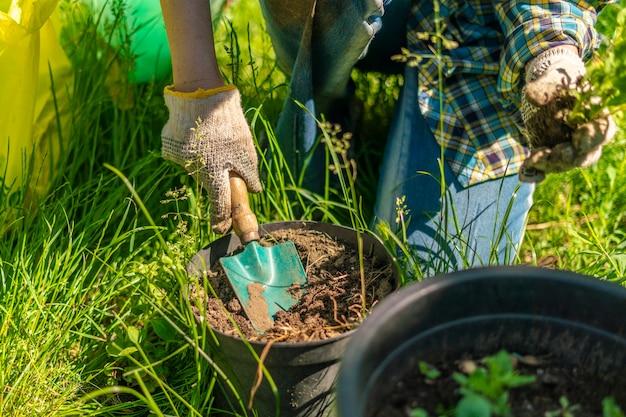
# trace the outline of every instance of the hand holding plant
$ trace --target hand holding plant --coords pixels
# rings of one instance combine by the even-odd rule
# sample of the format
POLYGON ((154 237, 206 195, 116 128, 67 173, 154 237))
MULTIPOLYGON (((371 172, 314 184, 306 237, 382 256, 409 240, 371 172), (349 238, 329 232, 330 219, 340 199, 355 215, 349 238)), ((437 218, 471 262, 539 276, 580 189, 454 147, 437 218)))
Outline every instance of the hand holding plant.
POLYGON ((561 47, 546 51, 528 64, 527 81, 523 94, 522 112, 532 154, 524 163, 520 172, 520 180, 527 182, 541 182, 547 173, 562 172, 578 167, 587 167, 597 162, 601 156, 603 146, 612 141, 616 133, 616 126, 613 118, 623 110, 626 104, 626 96, 620 92, 626 88, 626 41, 624 37, 624 24, 626 20, 626 8, 620 8, 616 15, 614 31, 602 53, 602 59, 598 55, 585 66, 578 56, 571 51, 563 52, 561 47))
POLYGON ((600 110, 589 119, 573 120, 569 116, 575 105, 576 98, 574 92, 592 92, 591 86, 584 79, 587 72, 583 62, 576 52, 564 46, 549 49, 532 60, 527 67, 526 80, 522 96, 522 117, 532 154, 524 163, 520 172, 520 180, 527 182, 541 182, 548 173, 564 172, 577 167, 587 167, 597 163, 602 153, 602 147, 614 139, 615 133, 615 123, 607 109, 602 106, 602 97, 595 95, 589 98, 590 105, 597 106, 600 110))

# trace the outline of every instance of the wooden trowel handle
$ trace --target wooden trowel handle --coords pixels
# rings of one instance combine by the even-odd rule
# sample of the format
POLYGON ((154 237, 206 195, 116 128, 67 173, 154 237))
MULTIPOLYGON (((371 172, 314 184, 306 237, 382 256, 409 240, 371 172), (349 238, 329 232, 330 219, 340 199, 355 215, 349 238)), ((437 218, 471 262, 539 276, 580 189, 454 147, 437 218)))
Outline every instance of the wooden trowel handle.
POLYGON ((255 214, 251 210, 248 199, 248 192, 246 183, 236 172, 230 171, 231 204, 233 229, 244 245, 252 241, 259 239, 258 224, 255 214))

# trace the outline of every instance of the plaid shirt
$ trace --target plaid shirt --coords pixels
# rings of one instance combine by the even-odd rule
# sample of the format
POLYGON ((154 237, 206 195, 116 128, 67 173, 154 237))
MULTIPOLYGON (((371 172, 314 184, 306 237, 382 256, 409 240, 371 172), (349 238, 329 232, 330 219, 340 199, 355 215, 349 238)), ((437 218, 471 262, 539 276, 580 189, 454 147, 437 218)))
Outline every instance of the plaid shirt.
POLYGON ((456 48, 444 50, 442 59, 435 59, 433 52, 433 43, 423 33, 435 34, 434 2, 413 0, 408 33, 408 47, 411 52, 424 58, 418 64, 419 80, 418 97, 421 110, 436 138, 444 147, 445 158, 463 186, 467 186, 517 172, 527 153, 519 126, 520 82, 526 62, 552 46, 567 44, 577 45, 584 59, 589 59, 600 42, 599 34, 594 30, 597 14, 604 5, 615 1, 488 1, 472 0, 468 1, 440 0, 440 15, 444 25, 443 36, 458 43, 456 48))

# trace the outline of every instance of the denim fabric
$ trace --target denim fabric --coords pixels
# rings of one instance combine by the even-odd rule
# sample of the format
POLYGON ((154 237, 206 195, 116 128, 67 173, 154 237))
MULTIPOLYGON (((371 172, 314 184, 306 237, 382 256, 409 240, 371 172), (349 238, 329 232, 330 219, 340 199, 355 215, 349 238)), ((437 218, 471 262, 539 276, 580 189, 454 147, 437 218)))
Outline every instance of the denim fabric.
POLYGON ((272 41, 279 65, 285 73, 298 77, 311 78, 316 101, 342 96, 352 68, 359 58, 364 56, 372 39, 382 26, 382 18, 384 11, 383 0, 366 0, 350 1, 328 0, 300 0, 296 1, 274 0, 260 0, 261 6, 265 20, 267 31, 272 41), (298 59, 305 54, 311 57, 306 68, 299 64, 298 59), (302 71, 311 72, 303 75, 302 71))
POLYGON ((276 134, 279 145, 293 174, 298 177, 307 165, 304 187, 320 193, 323 186, 324 172, 324 155, 321 147, 314 151, 318 134, 314 116, 327 113, 334 100, 345 96, 351 70, 359 59, 364 56, 375 34, 381 29, 384 10, 389 1, 375 0, 342 1, 334 0, 260 0, 268 34, 271 38, 280 68, 291 76, 290 91, 277 125, 276 134))
POLYGON ((440 165, 442 152, 419 110, 417 88, 417 68, 406 67, 403 90, 396 106, 394 121, 388 139, 381 173, 375 210, 377 221, 386 221, 393 227, 397 226, 396 199, 405 195, 404 205, 409 208, 410 222, 408 228, 408 240, 423 262, 422 271, 427 275, 489 264, 506 264, 511 262, 522 240, 527 214, 532 204, 533 184, 520 183, 517 174, 463 188, 447 164, 440 165))

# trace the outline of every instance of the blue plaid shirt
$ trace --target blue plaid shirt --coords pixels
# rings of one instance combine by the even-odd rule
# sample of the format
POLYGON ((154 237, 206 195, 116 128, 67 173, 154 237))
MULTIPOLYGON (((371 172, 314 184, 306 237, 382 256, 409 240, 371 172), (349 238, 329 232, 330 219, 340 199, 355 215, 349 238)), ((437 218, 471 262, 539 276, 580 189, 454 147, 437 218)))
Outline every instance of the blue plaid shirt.
POLYGON ((423 58, 419 64, 419 81, 418 96, 421 110, 436 138, 445 148, 445 157, 461 184, 465 186, 516 173, 528 153, 519 127, 520 81, 523 76, 525 63, 550 47, 566 44, 577 45, 584 59, 589 59, 600 42, 599 34, 594 30, 597 14, 605 4, 615 1, 473 1, 439 0, 444 38, 459 43, 456 48, 444 50, 441 59, 435 58, 433 40, 423 34, 435 34, 434 2, 414 0, 409 21, 408 50, 423 58))

